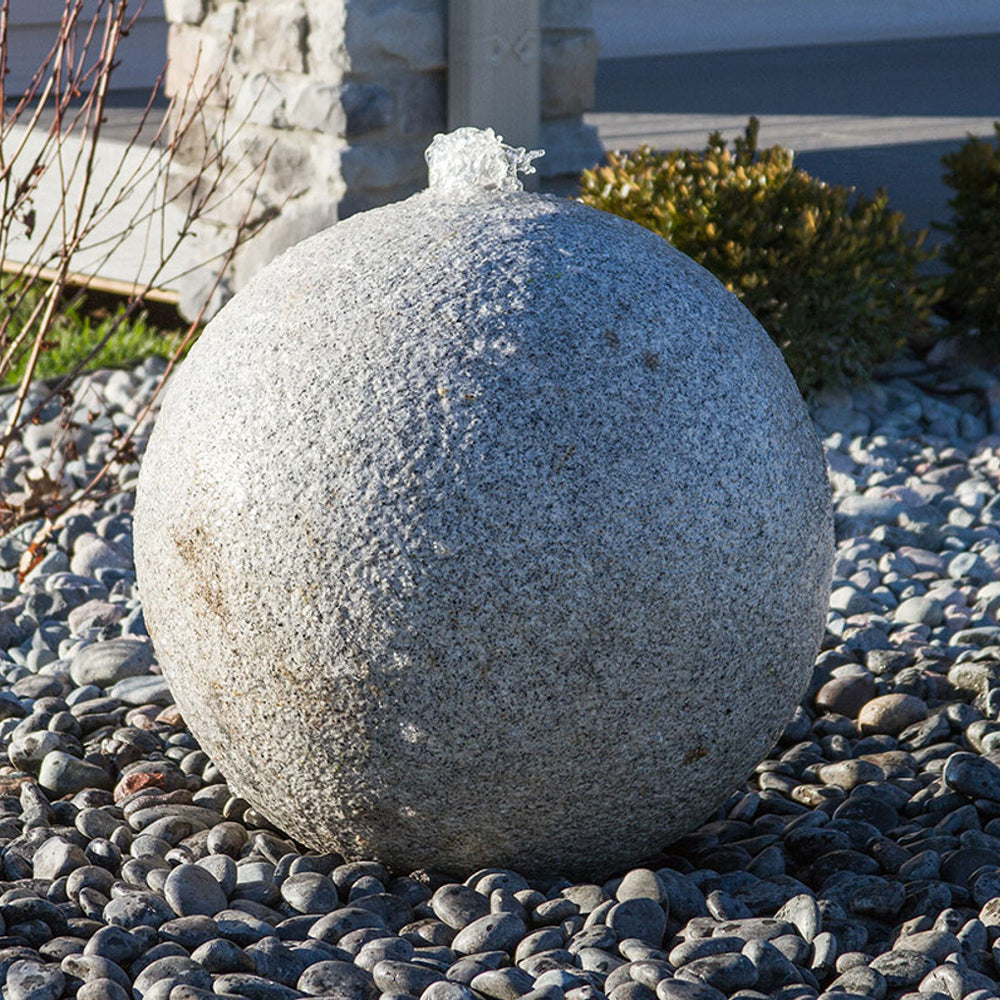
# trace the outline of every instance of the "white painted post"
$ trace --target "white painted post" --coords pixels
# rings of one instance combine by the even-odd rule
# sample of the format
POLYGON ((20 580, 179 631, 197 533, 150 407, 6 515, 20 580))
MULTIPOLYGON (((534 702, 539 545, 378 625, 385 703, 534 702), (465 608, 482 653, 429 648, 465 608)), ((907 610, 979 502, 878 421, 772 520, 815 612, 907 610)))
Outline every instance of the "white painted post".
POLYGON ((540 125, 540 0, 450 0, 448 42, 448 114, 449 130, 463 126, 492 127, 510 145, 537 148, 540 125))

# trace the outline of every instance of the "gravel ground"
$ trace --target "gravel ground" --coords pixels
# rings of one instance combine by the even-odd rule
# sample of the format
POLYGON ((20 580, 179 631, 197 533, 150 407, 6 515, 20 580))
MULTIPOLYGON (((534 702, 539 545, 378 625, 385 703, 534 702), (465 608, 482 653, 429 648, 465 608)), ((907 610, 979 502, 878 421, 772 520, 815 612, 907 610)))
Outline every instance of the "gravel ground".
MULTIPOLYGON (((640 867, 598 886, 527 880, 512 870, 484 869, 460 884, 432 871, 404 873, 303 850, 230 793, 221 774, 183 725, 149 647, 131 564, 132 462, 117 473, 122 493, 67 518, 22 584, 15 571, 38 521, 0 538, 0 747, 8 762, 0 768, 0 963, 6 1000, 191 1000, 221 994, 257 1000, 327 997, 343 1000, 514 1000, 688 1000, 837 997, 986 999, 1000 991, 1000 762, 1000 435, 1000 377, 981 370, 936 372, 903 363, 864 389, 820 398, 813 412, 827 445, 836 505, 838 551, 828 630, 809 691, 773 751, 705 824, 640 867)), ((60 426, 54 411, 29 428, 0 477, 0 496, 16 493, 66 436, 76 443, 63 475, 83 483, 110 440, 156 383, 157 361, 130 372, 100 373, 77 387, 77 427, 60 426)), ((12 399, 0 395, 0 417, 12 399)))

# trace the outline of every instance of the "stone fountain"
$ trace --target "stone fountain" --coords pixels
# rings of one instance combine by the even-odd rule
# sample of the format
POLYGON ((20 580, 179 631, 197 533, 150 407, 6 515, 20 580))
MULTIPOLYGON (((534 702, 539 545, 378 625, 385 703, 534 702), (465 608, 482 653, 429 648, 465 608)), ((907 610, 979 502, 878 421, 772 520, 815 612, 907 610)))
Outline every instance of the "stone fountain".
POLYGON ((656 234, 572 201, 524 193, 516 174, 536 155, 505 146, 490 131, 464 130, 436 139, 429 151, 430 188, 404 201, 357 215, 283 253, 213 320, 171 383, 141 471, 135 520, 136 565, 150 634, 186 722, 236 790, 280 827, 307 845, 408 870, 427 865, 458 874, 489 865, 599 879, 656 851, 705 818, 771 748, 806 686, 823 629, 833 553, 832 517, 823 453, 794 382, 766 331, 718 281, 656 234))

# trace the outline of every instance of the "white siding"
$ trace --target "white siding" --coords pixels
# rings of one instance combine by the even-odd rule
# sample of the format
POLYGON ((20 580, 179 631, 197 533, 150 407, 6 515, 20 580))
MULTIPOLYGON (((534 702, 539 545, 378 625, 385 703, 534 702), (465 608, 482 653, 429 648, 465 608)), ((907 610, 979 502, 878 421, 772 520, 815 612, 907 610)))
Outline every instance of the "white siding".
MULTIPOLYGON (((6 87, 8 95, 16 95, 24 92, 32 76, 55 43, 64 6, 62 0, 11 0, 7 45, 7 64, 9 71, 6 87)), ((137 22, 127 38, 123 39, 119 52, 121 61, 112 78, 113 89, 151 88, 167 60, 167 25, 164 17, 162 0, 147 0, 137 22)), ((95 0, 87 0, 82 19, 88 19, 97 7, 95 0)))
POLYGON ((803 0, 594 0, 595 24, 603 58, 899 39, 1000 33, 1000 2, 994 0, 803 0))

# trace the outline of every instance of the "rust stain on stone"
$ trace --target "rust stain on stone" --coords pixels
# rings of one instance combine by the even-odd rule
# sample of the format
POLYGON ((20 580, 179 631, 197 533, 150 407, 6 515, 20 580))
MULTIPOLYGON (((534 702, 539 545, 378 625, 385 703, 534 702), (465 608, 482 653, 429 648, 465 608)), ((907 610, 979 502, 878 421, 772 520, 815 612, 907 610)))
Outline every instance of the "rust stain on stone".
POLYGON ((183 534, 175 532, 174 540, 178 553, 190 569, 194 580, 196 596, 223 622, 227 619, 227 607, 219 581, 219 566, 207 533, 202 526, 196 525, 187 529, 183 534))

